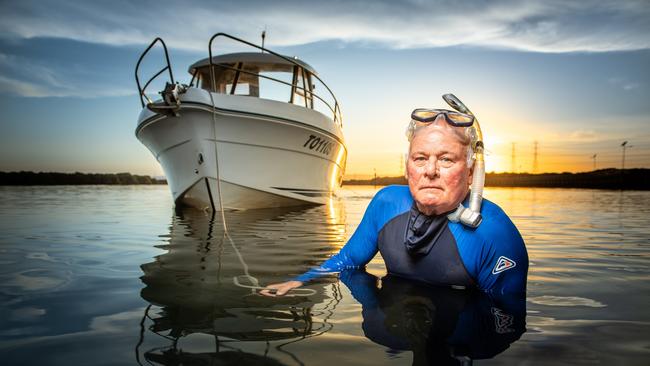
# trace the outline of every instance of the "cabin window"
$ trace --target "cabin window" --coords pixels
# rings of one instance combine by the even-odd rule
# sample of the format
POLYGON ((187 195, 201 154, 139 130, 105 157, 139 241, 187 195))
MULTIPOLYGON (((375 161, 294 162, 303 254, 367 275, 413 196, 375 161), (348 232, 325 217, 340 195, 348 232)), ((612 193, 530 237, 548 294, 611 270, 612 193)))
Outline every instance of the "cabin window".
POLYGON ((304 69, 305 81, 305 86, 307 90, 307 91, 306 95, 308 108, 314 109, 314 106, 313 87, 311 74, 305 70, 304 69))
POLYGON ((259 78, 257 75, 258 70, 255 66, 238 63, 236 64, 222 64, 214 65, 214 73, 215 83, 213 88, 212 77, 209 71, 209 66, 205 67, 200 70, 200 87, 207 90, 222 94, 229 94, 259 97, 259 78))
POLYGON ((299 67, 294 67, 294 82, 295 84, 293 94, 292 103, 298 105, 305 107, 308 107, 307 100, 307 92, 304 90, 308 88, 308 86, 305 81, 303 69, 299 67))
POLYGON ((235 72, 235 78, 237 79, 232 81, 236 82, 234 89, 231 83, 230 88, 226 88, 230 94, 259 97, 259 79, 258 74, 260 69, 253 64, 240 64, 237 67, 240 73, 235 72))
POLYGON ((250 95, 250 85, 251 84, 238 82, 235 86, 235 88, 233 91, 233 84, 227 84, 226 86, 226 90, 229 90, 231 94, 240 95, 250 95))
POLYGON ((274 64, 238 63, 214 64, 214 83, 208 65, 199 69, 199 84, 201 88, 217 93, 249 96, 295 104, 303 107, 314 108, 314 99, 311 93, 312 83, 311 74, 301 67, 274 64))
POLYGON ((292 73, 284 71, 265 71, 260 71, 259 88, 260 98, 284 102, 290 102, 291 93, 292 73), (266 77, 282 81, 283 83, 265 78, 266 77))
MULTIPOLYGON (((214 65, 214 84, 213 82, 209 67, 205 67, 201 68, 200 73, 201 88, 212 91, 217 93, 226 94, 230 93, 229 85, 231 88, 235 77, 235 70, 219 66, 221 65, 214 65)), ((226 64, 225 66, 234 68, 236 64, 226 64)))

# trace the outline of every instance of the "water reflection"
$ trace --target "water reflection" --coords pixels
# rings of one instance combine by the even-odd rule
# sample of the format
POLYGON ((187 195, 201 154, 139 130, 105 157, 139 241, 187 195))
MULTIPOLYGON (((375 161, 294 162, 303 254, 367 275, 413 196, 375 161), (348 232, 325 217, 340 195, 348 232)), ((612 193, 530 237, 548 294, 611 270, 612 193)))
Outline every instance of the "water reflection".
POLYGON ((337 324, 341 326, 350 319, 357 319, 348 304, 339 315, 335 310, 344 296, 339 286, 342 282, 361 306, 363 334, 375 344, 385 347, 394 355, 407 350, 413 351, 413 365, 427 365, 439 362, 447 364, 470 364, 472 360, 494 357, 519 338, 525 329, 525 300, 519 299, 497 302, 478 293, 426 286, 390 276, 380 280, 364 271, 345 271, 338 277, 325 277, 306 287, 313 292, 302 296, 271 298, 258 295, 256 289, 262 285, 283 280, 316 264, 338 250, 346 238, 343 209, 333 201, 327 206, 298 210, 282 209, 228 212, 226 216, 228 231, 224 230, 220 217, 192 210, 175 212, 164 245, 157 246, 165 252, 157 256, 154 261, 141 265, 143 288, 140 296, 148 302, 141 321, 141 334, 136 350, 137 362, 164 365, 195 364, 244 364, 249 365, 312 364, 315 360, 306 358, 303 351, 312 346, 286 347, 315 337, 324 336, 337 324))
POLYGON ((364 271, 344 271, 339 278, 350 290, 355 299, 363 305, 363 330, 366 337, 374 342, 398 351, 409 350, 413 352, 413 365, 455 364, 470 365, 473 360, 492 358, 505 350, 525 332, 525 299, 521 297, 506 297, 494 299, 480 292, 456 290, 449 288, 433 287, 389 275, 380 280, 364 271))
POLYGON ((314 259, 305 257, 310 251, 294 247, 299 238, 305 238, 311 230, 319 231, 320 245, 332 246, 340 241, 337 217, 321 213, 337 213, 336 206, 298 211, 282 209, 229 212, 226 216, 228 231, 227 235, 219 217, 192 210, 177 212, 172 221, 167 244, 159 246, 166 251, 152 262, 141 265, 143 273, 141 280, 146 285, 141 292, 141 297, 151 304, 146 308, 142 323, 142 334, 136 351, 137 359, 164 365, 193 364, 258 364, 278 365, 282 363, 266 355, 271 341, 276 341, 275 350, 287 354, 301 364, 295 355, 283 349, 285 345, 323 334, 333 327, 327 322, 341 298, 337 281, 326 278, 307 287, 313 291, 307 296, 288 296, 280 298, 270 298, 258 295, 255 287, 286 278, 287 274, 301 269, 298 261, 305 261, 305 268, 314 259), (194 333, 214 337, 214 348, 207 352, 188 352, 178 345, 194 333), (232 344, 249 341, 266 341, 267 349, 263 356, 244 352, 232 344), (159 337, 168 341, 166 346, 141 349, 146 337, 159 337), (294 230, 286 226, 318 218, 312 229, 304 223, 294 230))
MULTIPOLYGON (((320 294, 306 299, 283 299, 283 303, 255 303, 250 289, 233 288, 233 277, 246 274, 230 242, 224 240, 220 224, 201 213, 183 212, 177 217, 169 212, 173 204, 167 186, 46 186, 38 187, 0 187, 0 358, 5 365, 135 364, 134 346, 141 364, 251 364, 392 366, 413 364, 413 351, 398 351, 364 337, 369 328, 368 306, 353 299, 347 286, 329 278, 313 286, 320 294), (266 340, 280 332, 283 339, 266 340)), ((597 363, 607 365, 647 365, 650 356, 650 250, 650 192, 537 188, 487 188, 484 196, 504 208, 525 238, 531 262, 528 279, 527 331, 505 351, 484 363, 513 365, 597 363)), ((273 211, 254 213, 252 218, 228 213, 232 238, 250 273, 262 284, 281 281, 305 271, 335 253, 359 223, 375 189, 354 186, 342 191, 342 199, 331 205, 289 212, 273 211)), ((466 329, 495 326, 486 306, 476 322, 456 320, 455 335, 466 329)), ((396 324, 414 328, 419 322, 407 323, 407 310, 391 311, 378 308, 396 324)), ((386 274, 379 255, 368 266, 369 273, 386 274)), ((408 316, 423 320, 428 301, 416 308, 408 316)), ((374 291, 383 293, 390 284, 384 280, 379 290, 373 280, 374 291)), ((411 348, 406 332, 402 330, 402 343, 411 348)), ((382 319, 375 328, 389 334, 382 319)), ((434 311, 433 325, 443 317, 434 311)), ((505 306, 494 306, 511 315, 505 306)))

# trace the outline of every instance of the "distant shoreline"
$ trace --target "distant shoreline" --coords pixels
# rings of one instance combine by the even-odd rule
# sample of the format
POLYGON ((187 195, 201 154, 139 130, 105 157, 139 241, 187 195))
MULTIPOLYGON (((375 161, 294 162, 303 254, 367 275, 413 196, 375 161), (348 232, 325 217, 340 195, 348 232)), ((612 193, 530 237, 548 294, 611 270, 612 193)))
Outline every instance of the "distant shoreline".
POLYGON ((128 173, 105 174, 99 173, 82 173, 78 172, 74 173, 40 172, 32 172, 22 171, 20 172, 0 172, 0 186, 25 186, 48 185, 162 185, 167 184, 166 180, 156 179, 146 175, 135 175, 128 173))
MULTIPOLYGON (((543 173, 539 174, 519 173, 486 173, 485 187, 535 187, 558 188, 584 188, 607 189, 646 190, 650 190, 650 169, 627 169, 623 170, 610 168, 581 173, 543 173)), ((373 185, 382 186, 394 184, 407 184, 405 177, 377 177, 376 179, 352 180, 344 180, 342 185, 373 185)))
MULTIPOLYGON (((581 173, 544 173, 540 174, 518 173, 486 173, 486 187, 537 187, 560 188, 585 188, 639 190, 650 190, 650 169, 628 169, 622 170, 613 168, 581 173)), ((99 173, 80 173, 30 172, 23 171, 19 172, 0 172, 0 186, 33 186, 72 185, 163 185, 167 184, 166 179, 159 179, 144 175, 134 175, 130 173, 105 174, 99 173)), ((399 177, 380 177, 369 179, 360 179, 344 180, 342 185, 372 185, 383 186, 395 184, 407 184, 406 178, 399 177)))

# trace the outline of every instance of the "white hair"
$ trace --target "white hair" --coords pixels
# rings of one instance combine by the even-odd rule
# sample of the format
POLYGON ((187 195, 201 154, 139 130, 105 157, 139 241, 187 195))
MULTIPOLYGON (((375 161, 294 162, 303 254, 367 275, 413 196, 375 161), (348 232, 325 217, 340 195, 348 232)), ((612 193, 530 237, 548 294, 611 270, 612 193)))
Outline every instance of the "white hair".
MULTIPOLYGON (((459 132, 459 139, 463 144, 467 146, 466 154, 467 162, 467 166, 471 169, 476 158, 474 153, 474 149, 479 139, 474 126, 466 127, 456 127, 448 126, 456 130, 463 129, 462 136, 459 132)), ((433 123, 423 123, 415 120, 411 120, 405 132, 409 145, 407 152, 407 157, 406 161, 408 161, 408 156, 410 152, 410 144, 418 131, 433 123)))

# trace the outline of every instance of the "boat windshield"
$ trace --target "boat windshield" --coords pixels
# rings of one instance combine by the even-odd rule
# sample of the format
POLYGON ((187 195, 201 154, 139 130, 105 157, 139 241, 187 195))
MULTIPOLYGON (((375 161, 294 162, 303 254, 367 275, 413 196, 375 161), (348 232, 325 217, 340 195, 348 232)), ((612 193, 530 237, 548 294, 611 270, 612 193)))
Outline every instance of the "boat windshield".
POLYGON ((198 68, 199 87, 216 93, 248 96, 292 103, 310 108, 314 108, 312 92, 311 73, 298 66, 292 66, 272 64, 252 63, 229 63, 214 65, 214 80, 213 80, 208 66, 198 68))

